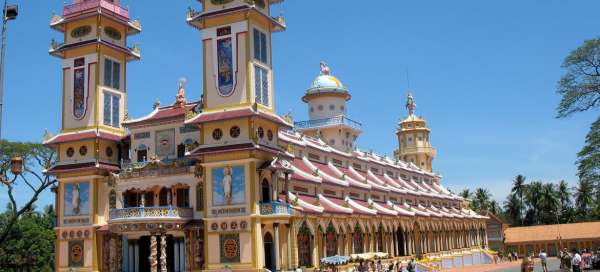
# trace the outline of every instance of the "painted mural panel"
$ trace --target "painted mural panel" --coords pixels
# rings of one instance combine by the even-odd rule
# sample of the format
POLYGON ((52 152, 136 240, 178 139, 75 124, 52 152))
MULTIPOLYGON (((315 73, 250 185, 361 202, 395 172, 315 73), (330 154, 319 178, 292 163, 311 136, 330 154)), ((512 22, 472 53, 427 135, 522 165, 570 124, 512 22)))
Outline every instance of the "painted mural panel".
POLYGON ((233 55, 232 39, 231 37, 225 38, 217 40, 217 50, 218 72, 218 86, 219 94, 223 96, 227 96, 231 95, 234 89, 234 78, 233 55))
POLYGON ((86 109, 85 100, 85 68, 81 67, 83 68, 78 68, 74 70, 73 94, 73 114, 76 119, 80 119, 84 117, 86 109))
POLYGON ((167 129, 169 130, 156 131, 156 155, 160 157, 172 156, 175 155, 175 129, 167 129))
POLYGON ((219 206, 239 204, 245 203, 245 170, 244 166, 228 166, 226 167, 212 168, 212 184, 213 188, 212 201, 214 206, 219 206))
POLYGON ((69 267, 80 267, 84 266, 84 242, 80 240, 75 240, 77 241, 69 241, 69 267))
POLYGON ((78 183, 69 183, 64 186, 65 190, 64 195, 64 212, 63 210, 65 216, 82 216, 89 215, 90 207, 90 200, 89 202, 90 193, 89 182, 80 182, 78 183))

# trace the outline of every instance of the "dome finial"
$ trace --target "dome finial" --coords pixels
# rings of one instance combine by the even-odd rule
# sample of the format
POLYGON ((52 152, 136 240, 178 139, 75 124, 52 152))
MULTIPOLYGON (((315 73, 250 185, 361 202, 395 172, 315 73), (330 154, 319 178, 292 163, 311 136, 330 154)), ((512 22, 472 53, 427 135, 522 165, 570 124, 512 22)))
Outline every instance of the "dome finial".
POLYGON ((323 75, 330 75, 330 69, 328 65, 323 61, 321 61, 320 64, 320 74, 323 75))
POLYGON ((409 113, 409 117, 410 116, 414 115, 414 111, 416 107, 416 105, 413 97, 411 93, 409 91, 407 98, 406 107, 409 113))

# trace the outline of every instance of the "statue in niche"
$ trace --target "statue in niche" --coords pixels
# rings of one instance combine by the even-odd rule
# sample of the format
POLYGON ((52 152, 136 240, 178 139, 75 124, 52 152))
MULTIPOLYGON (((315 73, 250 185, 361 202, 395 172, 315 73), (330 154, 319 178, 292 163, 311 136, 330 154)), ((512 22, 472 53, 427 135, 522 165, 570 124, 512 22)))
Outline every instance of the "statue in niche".
POLYGON ((73 213, 77 215, 80 213, 80 201, 81 203, 80 194, 79 183, 75 183, 74 185, 73 183, 72 196, 71 204, 72 204, 73 213))
POLYGON ((226 204, 230 205, 232 201, 232 175, 231 177, 232 170, 230 166, 224 168, 224 175, 222 181, 224 196, 224 197, 226 204))

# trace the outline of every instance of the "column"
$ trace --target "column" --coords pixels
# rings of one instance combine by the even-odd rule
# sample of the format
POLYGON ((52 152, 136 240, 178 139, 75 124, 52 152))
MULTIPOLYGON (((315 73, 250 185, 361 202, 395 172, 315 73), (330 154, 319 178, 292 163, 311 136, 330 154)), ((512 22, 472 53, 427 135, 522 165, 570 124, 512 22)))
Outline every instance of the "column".
POLYGON ((174 265, 175 271, 180 271, 180 258, 184 257, 179 255, 179 241, 175 239, 174 238, 173 245, 174 251, 173 249, 174 257, 174 265))
POLYGON ((274 223, 273 225, 274 233, 274 254, 276 270, 277 271, 281 270, 280 254, 279 237, 279 225, 278 223, 274 223))
POLYGON ((392 237, 392 241, 393 245, 392 253, 391 253, 393 257, 399 256, 398 255, 398 247, 397 238, 397 234, 395 230, 396 229, 394 229, 391 235, 392 237))
POLYGON ((167 254, 166 250, 167 246, 166 236, 165 233, 162 233, 160 239, 161 237, 160 244, 160 272, 167 272, 167 258, 166 254, 167 254))
POLYGON ((290 243, 291 250, 290 248, 291 256, 291 268, 293 269, 297 267, 298 267, 299 262, 298 261, 297 242, 296 227, 296 223, 294 219, 292 219, 289 232, 291 233, 289 234, 291 239, 289 245, 290 243))
MULTIPOLYGON (((153 272, 158 272, 158 268, 157 251, 157 239, 155 235, 151 235, 150 240, 150 271, 153 272)), ((130 264, 130 269, 131 267, 131 262, 130 264)))
MULTIPOLYGON (((291 233, 290 224, 287 224, 286 227, 286 231, 287 243, 286 241, 287 253, 286 255, 287 259, 287 268, 288 270, 292 270, 294 267, 293 268, 292 264, 291 241, 291 233)), ((287 177, 286 180, 287 182, 287 177)), ((287 193, 286 196, 287 198, 287 193)))
POLYGON ((271 200, 273 201, 277 201, 278 199, 279 194, 278 191, 278 171, 272 171, 271 178, 271 200))

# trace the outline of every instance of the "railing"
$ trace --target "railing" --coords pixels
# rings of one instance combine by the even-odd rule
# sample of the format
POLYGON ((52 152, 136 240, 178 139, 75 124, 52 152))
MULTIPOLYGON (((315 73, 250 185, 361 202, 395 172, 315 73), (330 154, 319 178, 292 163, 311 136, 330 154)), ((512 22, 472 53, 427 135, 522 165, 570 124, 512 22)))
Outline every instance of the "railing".
POLYGON ((362 129, 362 124, 358 122, 348 118, 345 116, 341 115, 329 118, 311 120, 296 122, 294 124, 295 128, 305 129, 308 128, 324 127, 324 126, 344 124, 357 129, 362 129))
POLYGON ((192 208, 184 208, 168 206, 166 207, 135 207, 116 209, 111 209, 109 217, 112 221, 116 220, 147 219, 188 219, 192 218, 193 214, 192 208))
POLYGON ((121 164, 121 170, 119 174, 119 179, 125 179, 142 177, 171 175, 178 174, 190 173, 193 171, 190 167, 194 165, 194 161, 189 159, 177 159, 173 160, 166 160, 154 162, 153 161, 147 162, 125 163, 121 164))
POLYGON ((290 205, 286 203, 276 202, 271 202, 269 203, 261 203, 260 206, 260 214, 263 215, 290 215, 291 213, 291 209, 290 205))
POLYGON ((69 5, 66 5, 63 10, 63 14, 66 18, 66 16, 76 15, 77 13, 81 13, 87 11, 91 9, 99 8, 100 7, 126 19, 129 19, 129 10, 109 1, 105 0, 85 0, 81 2, 69 5))

